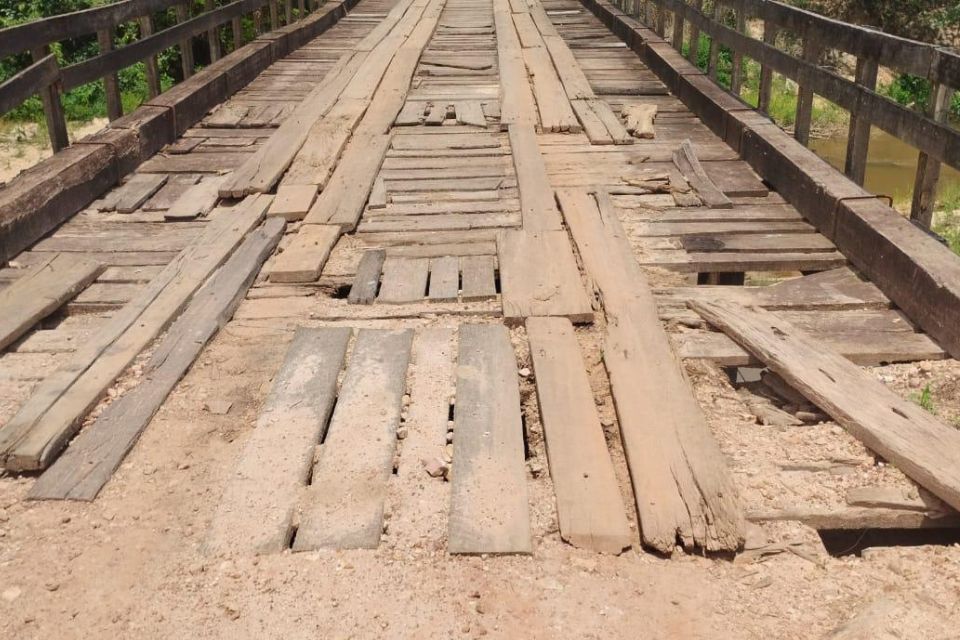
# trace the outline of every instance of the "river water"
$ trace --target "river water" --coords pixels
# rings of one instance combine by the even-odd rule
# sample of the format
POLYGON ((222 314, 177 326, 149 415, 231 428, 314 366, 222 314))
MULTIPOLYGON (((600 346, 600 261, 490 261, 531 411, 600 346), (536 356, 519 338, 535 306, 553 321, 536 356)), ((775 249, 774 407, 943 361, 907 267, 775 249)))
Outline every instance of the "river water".
MULTIPOLYGON (((875 194, 892 197, 896 205, 904 205, 909 208, 916 172, 918 153, 914 148, 886 133, 875 128, 872 132, 869 149, 865 188, 875 194)), ((844 131, 837 136, 823 139, 812 139, 810 146, 816 153, 828 161, 842 172, 845 162, 847 137, 844 131)), ((942 167, 940 185, 941 193, 945 186, 960 190, 960 172, 947 167, 942 167)))

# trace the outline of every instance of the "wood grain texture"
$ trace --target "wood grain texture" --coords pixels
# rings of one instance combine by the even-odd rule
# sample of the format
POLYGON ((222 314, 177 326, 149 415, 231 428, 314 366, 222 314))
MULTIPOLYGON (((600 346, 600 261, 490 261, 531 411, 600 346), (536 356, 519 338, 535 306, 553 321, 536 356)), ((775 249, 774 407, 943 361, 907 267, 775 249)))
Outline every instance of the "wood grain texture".
POLYGON ((501 325, 461 324, 459 349, 450 514, 448 537, 448 551, 455 554, 479 554, 532 553, 520 402, 515 357, 508 330, 501 325))

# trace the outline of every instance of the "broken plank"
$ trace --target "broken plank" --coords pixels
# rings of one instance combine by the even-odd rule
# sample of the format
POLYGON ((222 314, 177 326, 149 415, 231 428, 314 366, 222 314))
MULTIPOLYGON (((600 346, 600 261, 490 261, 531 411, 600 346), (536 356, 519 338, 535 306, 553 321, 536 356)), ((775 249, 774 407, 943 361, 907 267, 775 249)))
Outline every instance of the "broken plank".
POLYGON ((141 383, 117 399, 88 427, 76 438, 67 451, 36 482, 28 495, 31 499, 53 499, 94 500, 174 387, 192 364, 204 346, 231 317, 266 259, 280 240, 285 222, 278 220, 268 222, 260 229, 252 233, 209 282, 194 296, 186 310, 171 327, 145 366, 141 383))
POLYGON ((706 320, 724 331, 745 348, 868 447, 896 466, 913 480, 956 509, 960 509, 960 469, 956 464, 960 451, 960 433, 914 403, 902 399, 877 380, 874 375, 859 368, 823 344, 772 313, 758 308, 719 302, 699 301, 690 304, 706 320))
POLYGON ((608 197, 601 206, 587 191, 559 190, 558 199, 588 275, 601 294, 607 322, 603 348, 604 363, 609 375, 623 444, 632 481, 643 544, 668 554, 679 544, 711 551, 734 551, 744 543, 746 525, 738 493, 721 450, 712 435, 657 316, 655 299, 608 197))
POLYGON ((169 209, 164 213, 164 218, 168 220, 190 220, 202 216, 206 216, 215 206, 219 197, 219 189, 226 177, 220 176, 204 178, 200 183, 187 189, 185 193, 173 203, 169 209))
POLYGON ((104 268, 101 263, 78 254, 59 254, 55 253, 33 266, 9 286, 0 291, 0 309, 4 310, 0 317, 0 352, 33 328, 41 320, 58 309, 97 278, 104 268))
POLYGON ((628 132, 636 138, 647 139, 651 139, 655 138, 655 133, 654 122, 658 108, 656 104, 633 104, 624 107, 623 114, 625 117, 625 127, 628 132))
POLYGON ((448 535, 448 551, 454 554, 477 554, 532 553, 524 454, 523 430, 515 355, 507 328, 501 325, 465 324, 460 327, 457 389, 456 394, 453 463, 451 481, 451 496, 448 535))
POLYGON ((673 157, 674 163, 707 206, 716 209, 728 209, 733 208, 733 203, 717 186, 707 174, 700 163, 690 140, 684 140, 678 150, 674 152, 673 157))
POLYGON ((466 125, 486 128, 487 123, 479 101, 459 101, 454 104, 458 123, 466 125))
POLYGON ((278 553, 288 547, 293 533, 293 518, 302 492, 307 484, 317 447, 322 440, 336 401, 337 383, 352 332, 349 327, 328 327, 315 329, 299 327, 288 349, 254 429, 242 450, 234 472, 228 480, 212 521, 205 545, 209 552, 278 553))
POLYGON ((556 495, 559 525, 561 537, 572 545, 600 552, 618 554, 631 545, 632 535, 627 519, 618 484, 580 349, 573 327, 566 318, 527 318, 526 326, 536 383, 537 394, 544 430, 551 477, 556 495))
POLYGON ((115 207, 119 213, 130 213, 136 210, 152 196, 166 183, 168 176, 161 174, 139 173, 133 175, 120 189, 120 193, 116 196, 115 207))
POLYGON ((319 549, 373 549, 378 546, 383 529, 385 498, 396 452, 396 438, 413 338, 413 330, 384 330, 362 329, 358 334, 319 459, 314 469, 311 490, 307 492, 293 550, 300 551, 319 549))
POLYGON ((353 304, 361 304, 368 305, 374 303, 379 286, 382 268, 386 255, 385 249, 378 249, 365 251, 358 266, 348 297, 348 303, 353 304))

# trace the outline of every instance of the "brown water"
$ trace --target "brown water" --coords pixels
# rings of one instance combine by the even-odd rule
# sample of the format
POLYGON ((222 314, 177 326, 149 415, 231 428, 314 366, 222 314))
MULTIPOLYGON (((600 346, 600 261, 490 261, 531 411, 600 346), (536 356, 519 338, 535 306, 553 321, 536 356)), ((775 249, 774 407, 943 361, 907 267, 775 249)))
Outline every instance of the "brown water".
MULTIPOLYGON (((918 152, 912 147, 885 132, 873 129, 869 149, 865 188, 875 194, 892 197, 896 204, 909 206, 916 175, 918 152)), ((828 161, 835 167, 842 171, 845 163, 847 137, 845 132, 831 138, 812 140, 810 146, 819 155, 828 161)), ((943 166, 940 183, 940 193, 946 188, 960 189, 960 172, 943 166)))

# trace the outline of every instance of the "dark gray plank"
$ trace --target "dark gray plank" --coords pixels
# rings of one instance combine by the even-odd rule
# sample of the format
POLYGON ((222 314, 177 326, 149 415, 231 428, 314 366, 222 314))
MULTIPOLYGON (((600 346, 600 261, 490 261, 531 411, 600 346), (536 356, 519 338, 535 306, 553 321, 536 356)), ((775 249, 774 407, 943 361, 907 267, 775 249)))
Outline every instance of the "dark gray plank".
POLYGON ((348 297, 348 304, 372 304, 375 300, 380 281, 380 277, 386 253, 383 249, 365 251, 358 266, 348 297))

